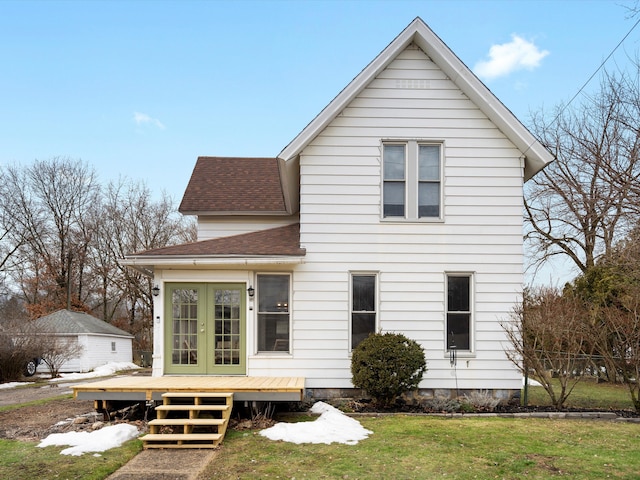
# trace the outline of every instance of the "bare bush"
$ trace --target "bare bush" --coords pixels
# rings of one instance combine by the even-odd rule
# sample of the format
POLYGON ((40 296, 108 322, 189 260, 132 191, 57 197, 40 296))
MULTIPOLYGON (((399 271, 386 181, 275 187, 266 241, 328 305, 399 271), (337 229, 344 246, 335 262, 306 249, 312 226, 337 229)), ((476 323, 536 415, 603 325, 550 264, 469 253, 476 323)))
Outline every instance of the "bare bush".
POLYGON ((509 340, 511 348, 506 350, 507 357, 525 374, 533 373, 545 389, 556 408, 561 408, 577 383, 582 379, 582 375, 576 374, 584 369, 585 359, 590 358, 594 345, 587 319, 588 315, 585 305, 579 298, 572 296, 562 296, 556 289, 540 288, 534 291, 525 291, 523 304, 514 307, 509 321, 501 322, 509 340), (557 378, 560 385, 560 392, 555 389, 551 378, 557 378))
POLYGON ((499 398, 495 398, 489 391, 485 390, 477 391, 477 390, 463 396, 463 402, 471 406, 475 412, 493 412, 499 404, 501 400, 499 398))
POLYGON ((83 351, 83 347, 79 344, 75 338, 64 336, 57 336, 53 335, 51 336, 41 337, 41 344, 42 351, 41 356, 42 360, 47 366, 50 372, 51 378, 57 378, 63 365, 69 361, 80 356, 83 351))
POLYGON ((22 379, 27 363, 33 359, 38 358, 40 351, 39 339, 30 332, 30 324, 16 321, 0 325, 0 382, 18 381, 22 379))

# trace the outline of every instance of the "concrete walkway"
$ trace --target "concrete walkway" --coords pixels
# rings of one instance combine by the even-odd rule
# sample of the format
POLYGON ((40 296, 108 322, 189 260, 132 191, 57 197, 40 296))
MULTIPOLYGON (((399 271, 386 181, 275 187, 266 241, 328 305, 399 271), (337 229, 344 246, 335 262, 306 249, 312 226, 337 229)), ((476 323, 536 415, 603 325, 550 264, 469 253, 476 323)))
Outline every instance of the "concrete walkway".
POLYGON ((219 450, 191 449, 148 449, 141 452, 113 474, 106 480, 197 480, 200 475, 209 463, 213 461, 219 450))

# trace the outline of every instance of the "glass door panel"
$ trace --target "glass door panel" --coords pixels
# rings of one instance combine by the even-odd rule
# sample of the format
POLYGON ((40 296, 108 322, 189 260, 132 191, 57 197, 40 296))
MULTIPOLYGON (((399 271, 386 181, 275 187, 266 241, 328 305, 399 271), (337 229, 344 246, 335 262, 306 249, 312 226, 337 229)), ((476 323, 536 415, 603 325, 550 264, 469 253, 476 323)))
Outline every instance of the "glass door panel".
POLYGON ((167 294, 165 298, 165 371, 169 374, 246 374, 245 308, 246 284, 167 284, 167 294))
POLYGON ((245 353, 244 312, 244 306, 245 290, 244 285, 213 285, 213 315, 214 331, 213 354, 213 373, 245 373, 244 362, 245 353))

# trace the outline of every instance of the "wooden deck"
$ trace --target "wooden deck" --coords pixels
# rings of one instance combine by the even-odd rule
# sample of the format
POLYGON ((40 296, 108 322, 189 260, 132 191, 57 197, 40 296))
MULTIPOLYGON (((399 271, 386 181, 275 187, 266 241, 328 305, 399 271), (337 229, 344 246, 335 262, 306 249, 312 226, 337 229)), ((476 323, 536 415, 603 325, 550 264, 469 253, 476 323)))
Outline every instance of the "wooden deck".
POLYGON ((180 392, 189 393, 197 392, 204 393, 233 393, 236 401, 301 401, 304 396, 305 379, 301 377, 251 377, 229 376, 174 376, 152 377, 131 375, 73 386, 74 395, 75 399, 114 401, 161 401, 164 393, 180 392))

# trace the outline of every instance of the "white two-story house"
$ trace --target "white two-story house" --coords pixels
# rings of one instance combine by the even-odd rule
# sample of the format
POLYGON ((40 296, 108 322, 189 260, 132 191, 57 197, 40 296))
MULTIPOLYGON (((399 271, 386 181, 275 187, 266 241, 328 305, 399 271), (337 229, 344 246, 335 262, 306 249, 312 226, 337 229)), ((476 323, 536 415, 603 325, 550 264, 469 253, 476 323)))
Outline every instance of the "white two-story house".
POLYGON ((303 376, 308 395, 319 398, 345 394, 352 386, 350 369, 351 351, 371 332, 400 332, 422 344, 429 365, 420 387, 438 392, 487 389, 503 397, 521 389, 521 375, 504 354, 509 345, 500 324, 523 295, 523 184, 552 160, 552 156, 420 18, 414 20, 274 158, 239 158, 199 157, 179 209, 184 215, 197 215, 199 242, 142 252, 127 257, 127 263, 152 275, 157 286, 154 325, 153 375, 303 376))

